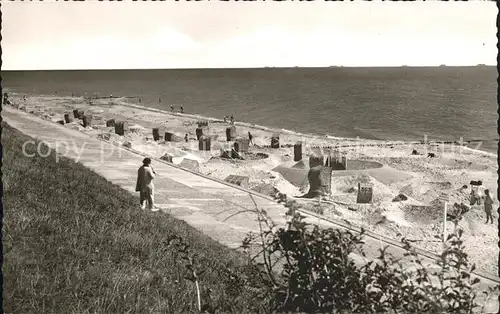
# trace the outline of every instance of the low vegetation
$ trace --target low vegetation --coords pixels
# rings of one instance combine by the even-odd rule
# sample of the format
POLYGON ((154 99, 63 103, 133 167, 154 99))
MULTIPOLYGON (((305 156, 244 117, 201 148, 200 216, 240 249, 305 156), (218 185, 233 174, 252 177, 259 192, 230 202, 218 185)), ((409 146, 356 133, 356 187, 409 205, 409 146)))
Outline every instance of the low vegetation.
MULTIPOLYGON (((398 259, 386 252, 386 248, 379 249, 379 257, 366 263, 356 263, 353 253, 366 257, 363 248, 363 230, 360 234, 330 229, 324 229, 304 223, 303 216, 297 212, 297 204, 293 201, 287 202, 289 222, 287 227, 277 228, 262 210, 259 214, 262 230, 259 235, 249 235, 244 242, 244 247, 249 247, 251 243, 259 243, 263 253, 261 273, 266 285, 270 309, 279 312, 342 313, 471 313, 482 310, 482 304, 477 304, 477 286, 480 280, 471 276, 476 267, 469 263, 467 255, 464 251, 462 231, 458 229, 448 236, 446 244, 438 262, 438 269, 433 271, 428 270, 409 242, 403 238, 406 255, 398 259)), ((457 217, 455 221, 455 227, 461 218, 457 217)), ((496 287, 488 292, 490 296, 496 287)))
POLYGON ((408 242, 404 242, 415 267, 412 272, 382 248, 379 257, 365 264, 356 263, 352 253, 363 255, 363 235, 308 225, 297 211, 297 203, 287 201, 289 224, 283 227, 276 227, 263 211, 256 209, 261 227, 260 234, 249 234, 242 244, 243 252, 261 251, 258 257, 242 254, 218 244, 185 223, 165 214, 139 211, 136 198, 81 165, 66 159, 55 162, 55 156, 30 158, 23 155, 21 147, 28 138, 3 123, 4 255, 4 309, 7 313, 294 313, 468 313, 481 308, 476 302, 476 279, 470 277, 474 269, 463 250, 461 231, 450 234, 437 271, 426 270, 408 242))

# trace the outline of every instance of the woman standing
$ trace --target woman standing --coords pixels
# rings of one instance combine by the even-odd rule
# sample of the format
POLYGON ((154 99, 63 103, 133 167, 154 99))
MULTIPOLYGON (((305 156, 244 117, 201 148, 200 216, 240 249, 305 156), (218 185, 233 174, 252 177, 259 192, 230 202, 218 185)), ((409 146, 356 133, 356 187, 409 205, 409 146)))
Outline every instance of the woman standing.
POLYGON ((486 223, 487 224, 489 220, 491 220, 491 224, 493 224, 493 218, 492 214, 493 206, 493 201, 491 197, 488 189, 487 189, 483 192, 485 193, 484 208, 486 215, 487 218, 486 223))
POLYGON ((151 158, 144 158, 143 165, 139 168, 138 173, 136 185, 136 191, 140 193, 140 203, 141 209, 145 209, 147 203, 149 209, 155 211, 154 206, 154 186, 153 179, 155 178, 156 174, 154 170, 151 165, 151 158))

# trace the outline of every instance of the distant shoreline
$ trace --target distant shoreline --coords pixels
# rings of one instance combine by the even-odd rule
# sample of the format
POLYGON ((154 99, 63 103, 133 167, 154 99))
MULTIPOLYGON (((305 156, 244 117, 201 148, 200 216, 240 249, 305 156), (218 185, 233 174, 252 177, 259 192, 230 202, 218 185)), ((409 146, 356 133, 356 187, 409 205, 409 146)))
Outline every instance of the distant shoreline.
POLYGON ((284 67, 274 66, 248 67, 238 68, 240 67, 216 68, 207 67, 203 68, 155 68, 151 69, 143 68, 122 68, 114 69, 116 68, 102 69, 45 69, 39 70, 32 69, 2 70, 2 72, 60 72, 79 71, 83 72, 94 71, 161 71, 170 70, 174 71, 181 70, 194 70, 198 71, 207 70, 211 71, 216 70, 254 70, 260 69, 262 70, 285 69, 340 69, 344 70, 355 69, 390 69, 399 68, 403 69, 408 68, 435 69, 472 68, 496 68, 496 65, 480 64, 474 65, 430 65, 428 66, 412 65, 382 66, 360 66, 340 65, 310 66, 282 66, 284 67))
MULTIPOLYGON (((286 134, 290 135, 319 140, 335 140, 351 142, 355 145, 356 141, 360 145, 366 145, 369 141, 369 146, 375 146, 379 144, 383 145, 392 144, 400 146, 409 145, 430 144, 442 144, 447 145, 454 144, 458 145, 458 141, 440 140, 428 140, 424 143, 424 139, 389 139, 364 137, 342 136, 337 136, 332 134, 306 133, 284 128, 275 128, 243 121, 236 120, 236 125, 272 133, 286 134)), ((112 98, 122 104, 140 109, 171 115, 171 111, 163 108, 161 109, 156 107, 143 104, 136 104, 128 102, 128 98, 138 98, 142 95, 124 96, 113 95, 112 98)), ((478 149, 472 148, 481 140, 472 140, 464 142, 473 147, 461 146, 464 150, 494 157, 498 156, 495 150, 489 147, 484 149, 478 149)), ((31 93, 21 93, 12 91, 8 88, 3 89, 12 95, 21 98, 25 94, 34 97, 50 97, 65 98, 72 99, 71 95, 63 94, 31 93)), ((188 113, 184 113, 183 116, 187 118, 192 118, 223 122, 223 118, 217 118, 213 116, 188 113)), ((78 95, 73 98, 85 99, 84 95, 78 95)), ((105 99, 110 98, 102 95, 99 99, 105 99)), ((485 140, 487 143, 491 144, 491 140, 485 140)), ((181 115, 178 111, 175 114, 181 115)))
MULTIPOLYGON (((422 140, 391 140, 347 137, 341 137, 328 134, 323 135, 311 133, 304 133, 292 130, 276 128, 236 120, 234 125, 248 128, 273 133, 292 135, 311 139, 312 140, 334 140, 350 142, 354 145, 358 144, 361 146, 394 145, 402 146, 407 145, 420 145, 424 144, 431 145, 445 144, 444 145, 458 144, 452 141, 442 141, 430 140, 426 142, 422 140)), ((115 101, 119 102, 119 105, 126 106, 142 110, 160 113, 168 115, 180 116, 193 119, 206 120, 212 122, 223 122, 223 119, 192 113, 188 113, 172 112, 168 110, 151 107, 140 104, 127 103, 127 99, 139 96, 111 96, 115 101)), ((492 157, 497 157, 498 155, 489 151, 462 146, 461 148, 472 153, 484 155, 492 157)), ((66 95, 30 94, 34 97, 48 97, 67 98, 71 99, 78 98, 87 99, 83 96, 73 97, 66 95)), ((23 94, 11 92, 12 95, 21 98, 23 94)), ((99 99, 106 99, 110 97, 99 97, 99 99)), ((475 143, 480 141, 468 141, 475 143)))
MULTIPOLYGON (((422 141, 402 140, 382 140, 362 138, 343 137, 339 137, 331 135, 322 135, 310 133, 303 133, 291 130, 273 128, 261 125, 253 124, 241 121, 236 121, 235 126, 244 126, 244 127, 256 129, 272 133, 287 134, 306 137, 314 139, 321 139, 349 141, 354 142, 359 141, 370 142, 374 144, 381 144, 381 145, 390 143, 393 144, 409 145, 414 144, 426 144, 422 141)), ((210 121, 218 121, 222 122, 223 120, 217 118, 199 115, 200 114, 182 114, 176 111, 173 115, 181 115, 185 117, 194 118, 210 121)), ((125 103, 119 105, 124 105, 134 107, 143 110, 149 110, 172 115, 172 112, 162 109, 133 104, 125 103)), ((496 158, 499 155, 483 150, 470 148, 462 145, 462 149, 496 158)), ((447 141, 428 141, 427 144, 441 144, 448 145, 453 142, 447 141)), ((367 145, 362 143, 361 142, 360 146, 367 145)), ((470 141, 473 142, 480 142, 478 141, 470 141)))

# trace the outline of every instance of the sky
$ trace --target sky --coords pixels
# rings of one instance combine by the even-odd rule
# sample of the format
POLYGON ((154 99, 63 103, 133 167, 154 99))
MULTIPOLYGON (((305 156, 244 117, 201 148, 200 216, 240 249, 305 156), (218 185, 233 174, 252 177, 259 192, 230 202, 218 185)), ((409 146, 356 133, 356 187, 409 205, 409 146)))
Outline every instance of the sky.
POLYGON ((278 67, 363 66, 418 66, 496 64, 496 17, 498 12, 495 1, 440 2, 434 1, 420 2, 328 2, 324 1, 304 2, 273 2, 267 1, 243 2, 201 1, 126 2, 99 2, 95 1, 75 2, 25 2, 15 1, 2 3, 2 70, 112 69, 185 68, 233 68, 274 66, 278 67))

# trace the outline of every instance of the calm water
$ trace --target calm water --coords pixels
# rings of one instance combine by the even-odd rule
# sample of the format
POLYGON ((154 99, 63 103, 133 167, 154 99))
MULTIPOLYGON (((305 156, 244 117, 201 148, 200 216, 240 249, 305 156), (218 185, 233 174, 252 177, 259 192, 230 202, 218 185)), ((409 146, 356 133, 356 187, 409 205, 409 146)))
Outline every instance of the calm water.
POLYGON ((97 92, 102 96, 112 94, 116 96, 143 96, 143 105, 168 109, 170 104, 183 105, 186 112, 218 117, 234 114, 236 119, 256 124, 293 130, 306 133, 327 134, 336 136, 402 140, 423 140, 425 134, 432 140, 473 140, 480 139, 485 140, 480 149, 497 152, 497 71, 495 67, 464 67, 404 68, 301 68, 168 70, 68 71, 56 71, 2 72, 4 88, 14 92, 27 93, 69 95, 92 95, 97 92))

